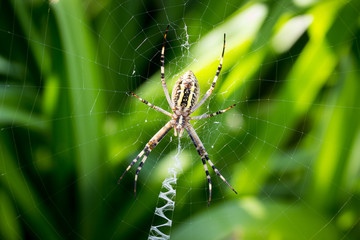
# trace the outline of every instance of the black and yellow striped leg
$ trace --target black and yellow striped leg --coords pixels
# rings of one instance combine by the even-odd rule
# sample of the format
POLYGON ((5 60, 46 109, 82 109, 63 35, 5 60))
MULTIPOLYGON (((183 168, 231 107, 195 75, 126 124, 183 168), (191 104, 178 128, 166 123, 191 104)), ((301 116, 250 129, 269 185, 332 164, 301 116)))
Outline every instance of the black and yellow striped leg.
POLYGON ((203 98, 199 101, 197 105, 196 105, 192 108, 191 113, 192 113, 199 107, 204 103, 211 94, 214 88, 219 75, 222 68, 223 63, 223 59, 225 50, 226 34, 224 34, 224 38, 223 49, 221 59, 217 70, 211 86, 209 90, 206 93, 203 98))
POLYGON ((206 161, 202 153, 201 148, 200 148, 197 140, 196 139, 197 136, 194 136, 191 131, 190 129, 186 128, 187 131, 196 148, 197 151, 202 160, 203 165, 208 182, 209 188, 209 195, 208 206, 210 205, 212 192, 212 187, 211 178, 209 173, 208 168, 206 164, 206 161))
POLYGON ((170 117, 172 117, 172 114, 161 108, 152 104, 145 100, 141 98, 132 92, 128 92, 131 94, 142 102, 149 106, 150 107, 170 117))
POLYGON ((145 155, 139 165, 139 166, 136 171, 134 185, 134 196, 136 200, 136 188, 138 176, 142 168, 142 167, 151 151, 151 149, 149 149, 145 154, 145 155))
POLYGON ((135 177, 134 188, 134 194, 136 199, 136 188, 138 176, 147 158, 150 153, 173 127, 171 123, 171 121, 169 121, 166 125, 159 130, 150 140, 146 145, 145 147, 140 153, 130 164, 120 178, 119 178, 118 182, 119 184, 121 180, 127 171, 143 156, 143 157, 136 171, 135 177))
POLYGON ((223 110, 220 110, 214 113, 210 114, 206 114, 198 116, 190 117, 190 120, 195 120, 207 118, 215 116, 223 113, 227 111, 236 106, 236 104, 233 105, 223 110))
POLYGON ((143 156, 145 152, 147 152, 149 148, 147 144, 145 147, 140 153, 129 165, 119 179, 117 183, 119 184, 126 172, 128 172, 133 165, 143 156))
POLYGON ((210 160, 206 151, 204 147, 203 149, 205 156, 206 159, 210 165, 213 169, 216 174, 235 192, 235 194, 237 194, 236 190, 231 186, 221 174, 218 170, 214 165, 211 160, 210 160))
MULTIPOLYGON (((203 165, 205 172, 208 182, 209 188, 209 195, 208 206, 210 205, 212 193, 212 186, 211 179, 205 159, 201 152, 202 151, 198 148, 200 147, 196 147, 199 155, 200 155, 200 156, 202 160, 203 165)), ((196 143, 193 140, 194 144, 196 143)))
POLYGON ((211 199, 211 195, 212 187, 209 172, 208 172, 205 160, 208 162, 215 172, 231 189, 237 194, 237 193, 234 189, 226 180, 221 174, 211 161, 209 158, 207 153, 201 141, 191 124, 189 123, 185 128, 194 144, 202 160, 204 166, 205 172, 207 176, 209 184, 209 199, 208 206, 209 206, 211 199))
POLYGON ((165 55, 164 57, 165 50, 165 46, 167 34, 169 27, 169 25, 168 25, 164 35, 164 41, 161 52, 161 56, 160 60, 161 64, 161 80, 164 92, 169 105, 171 108, 171 109, 173 108, 173 104, 170 98, 170 97, 165 80, 165 66, 164 61, 165 55))

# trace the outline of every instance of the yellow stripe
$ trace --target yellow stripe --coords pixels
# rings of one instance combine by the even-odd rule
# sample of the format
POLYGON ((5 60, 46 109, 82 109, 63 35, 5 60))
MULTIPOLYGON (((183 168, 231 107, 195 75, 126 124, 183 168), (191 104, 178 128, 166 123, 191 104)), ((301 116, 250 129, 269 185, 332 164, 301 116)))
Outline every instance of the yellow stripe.
POLYGON ((179 97, 178 100, 177 106, 180 107, 182 100, 182 99, 184 95, 184 88, 185 88, 184 84, 181 84, 181 92, 179 97))
POLYGON ((190 90, 190 94, 186 108, 186 110, 189 109, 189 108, 191 104, 192 99, 194 94, 195 89, 195 85, 193 82, 191 89, 190 90))

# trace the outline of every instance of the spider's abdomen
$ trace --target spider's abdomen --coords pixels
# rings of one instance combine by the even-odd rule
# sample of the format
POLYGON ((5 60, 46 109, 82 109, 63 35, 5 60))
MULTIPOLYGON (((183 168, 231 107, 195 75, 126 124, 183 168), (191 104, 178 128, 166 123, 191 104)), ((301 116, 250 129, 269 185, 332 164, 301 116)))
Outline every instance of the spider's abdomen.
POLYGON ((199 86, 198 81, 192 71, 188 71, 180 77, 177 81, 173 89, 172 94, 172 101, 175 109, 176 109, 184 113, 189 111, 195 106, 198 101, 199 95, 199 86))

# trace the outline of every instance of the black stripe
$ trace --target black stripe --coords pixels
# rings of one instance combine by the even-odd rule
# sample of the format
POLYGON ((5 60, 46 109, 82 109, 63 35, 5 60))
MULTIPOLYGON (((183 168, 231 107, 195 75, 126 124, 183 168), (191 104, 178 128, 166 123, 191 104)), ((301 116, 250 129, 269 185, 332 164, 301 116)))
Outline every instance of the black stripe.
POLYGON ((130 167, 134 165, 135 163, 135 161, 136 163, 139 158, 138 156, 137 158, 133 160, 130 164, 130 167))
POLYGON ((189 134, 190 137, 194 144, 196 148, 198 147, 192 135, 193 134, 189 134))
POLYGON ((184 94, 182 99, 181 100, 181 105, 185 107, 187 106, 189 99, 190 94, 191 92, 189 88, 185 88, 184 90, 184 94))
POLYGON ((151 151, 150 150, 146 152, 145 155, 145 156, 149 156, 149 155, 151 151))
POLYGON ((158 141, 159 143, 170 130, 172 128, 167 128, 165 132, 158 138, 158 141))

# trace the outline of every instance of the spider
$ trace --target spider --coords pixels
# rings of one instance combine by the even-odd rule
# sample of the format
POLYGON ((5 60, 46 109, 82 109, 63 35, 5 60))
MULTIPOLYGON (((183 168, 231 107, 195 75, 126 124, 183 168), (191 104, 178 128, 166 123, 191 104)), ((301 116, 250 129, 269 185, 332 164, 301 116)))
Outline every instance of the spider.
POLYGON ((207 161, 217 175, 237 194, 233 187, 229 184, 209 158, 208 154, 204 146, 193 127, 189 121, 212 117, 223 113, 237 105, 235 104, 223 110, 218 111, 214 113, 190 117, 190 115, 204 103, 212 93, 221 70, 224 56, 226 35, 225 33, 222 53, 220 62, 211 86, 202 99, 198 103, 200 89, 199 88, 199 84, 197 79, 192 71, 185 72, 177 81, 174 86, 171 99, 170 98, 165 79, 164 55, 165 49, 166 38, 169 27, 168 25, 164 35, 164 42, 162 48, 160 61, 161 63, 161 82, 168 103, 173 113, 171 113, 159 107, 152 104, 133 93, 129 92, 131 94, 142 102, 146 104, 150 107, 170 117, 172 119, 164 125, 150 140, 143 149, 129 165, 119 179, 118 184, 125 174, 141 157, 143 157, 135 173, 134 192, 135 198, 136 200, 136 187, 138 176, 149 154, 159 143, 172 128, 174 128, 174 135, 181 137, 185 128, 197 150, 197 151, 201 158, 208 182, 209 188, 209 194, 208 207, 211 200, 212 187, 211 180, 206 162, 207 161))

